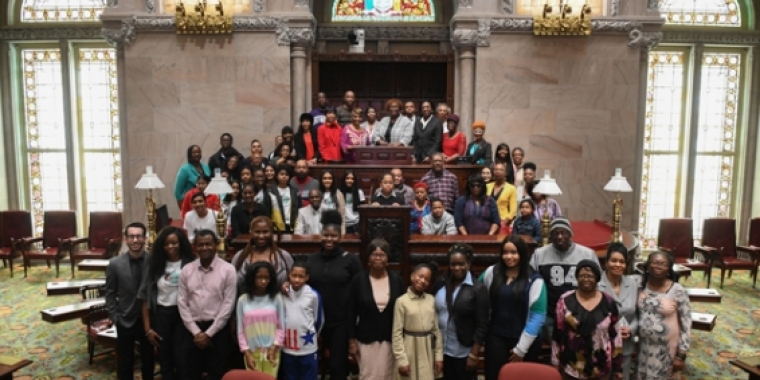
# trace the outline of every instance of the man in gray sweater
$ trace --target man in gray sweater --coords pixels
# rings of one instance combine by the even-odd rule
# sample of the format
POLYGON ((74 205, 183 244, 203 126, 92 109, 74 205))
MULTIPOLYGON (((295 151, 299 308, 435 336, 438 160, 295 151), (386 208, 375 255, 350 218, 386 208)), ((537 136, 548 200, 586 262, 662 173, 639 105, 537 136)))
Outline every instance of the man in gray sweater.
POLYGON ((457 232, 453 216, 445 210, 442 200, 434 197, 430 198, 431 209, 431 213, 423 217, 421 232, 424 235, 456 235, 457 232))

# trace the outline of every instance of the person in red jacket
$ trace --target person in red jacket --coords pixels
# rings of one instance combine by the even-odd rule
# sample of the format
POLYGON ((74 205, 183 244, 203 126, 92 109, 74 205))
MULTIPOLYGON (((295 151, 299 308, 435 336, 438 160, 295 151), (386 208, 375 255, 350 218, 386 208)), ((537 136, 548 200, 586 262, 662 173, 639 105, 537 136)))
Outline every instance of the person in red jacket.
POLYGON ((340 144, 342 128, 336 120, 336 115, 334 110, 327 110, 325 124, 317 130, 319 149, 323 160, 328 161, 338 161, 342 160, 342 156, 340 144))

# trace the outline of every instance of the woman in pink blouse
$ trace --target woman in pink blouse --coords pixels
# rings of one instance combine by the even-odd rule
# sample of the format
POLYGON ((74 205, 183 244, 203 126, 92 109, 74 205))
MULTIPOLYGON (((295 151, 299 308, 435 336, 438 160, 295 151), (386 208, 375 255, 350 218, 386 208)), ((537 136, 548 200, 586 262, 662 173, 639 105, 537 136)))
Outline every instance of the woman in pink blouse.
POLYGON ((352 148, 356 146, 368 146, 370 141, 370 136, 366 129, 362 128, 361 123, 362 122, 361 109, 355 108, 351 114, 351 118, 352 122, 344 127, 341 133, 341 137, 340 144, 344 160, 349 163, 354 163, 356 160, 356 155, 352 148))

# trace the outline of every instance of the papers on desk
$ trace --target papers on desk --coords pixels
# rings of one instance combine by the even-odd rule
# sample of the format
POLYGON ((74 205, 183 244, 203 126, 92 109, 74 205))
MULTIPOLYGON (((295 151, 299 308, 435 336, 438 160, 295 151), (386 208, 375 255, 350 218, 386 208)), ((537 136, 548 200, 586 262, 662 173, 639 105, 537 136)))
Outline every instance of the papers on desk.
POLYGON ((4 355, 0 355, 0 365, 12 366, 24 360, 23 358, 11 356, 4 355))

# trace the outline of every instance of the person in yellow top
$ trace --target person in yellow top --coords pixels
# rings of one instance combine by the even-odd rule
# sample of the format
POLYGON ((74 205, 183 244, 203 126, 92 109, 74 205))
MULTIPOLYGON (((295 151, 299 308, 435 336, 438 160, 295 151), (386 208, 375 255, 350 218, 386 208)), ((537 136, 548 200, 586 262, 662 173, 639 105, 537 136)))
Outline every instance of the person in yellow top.
POLYGON ((506 174, 507 170, 504 163, 495 163, 493 170, 494 181, 486 184, 486 193, 494 198, 497 206, 501 223, 499 234, 509 234, 510 225, 515 218, 517 210, 517 192, 515 187, 506 181, 506 174))

